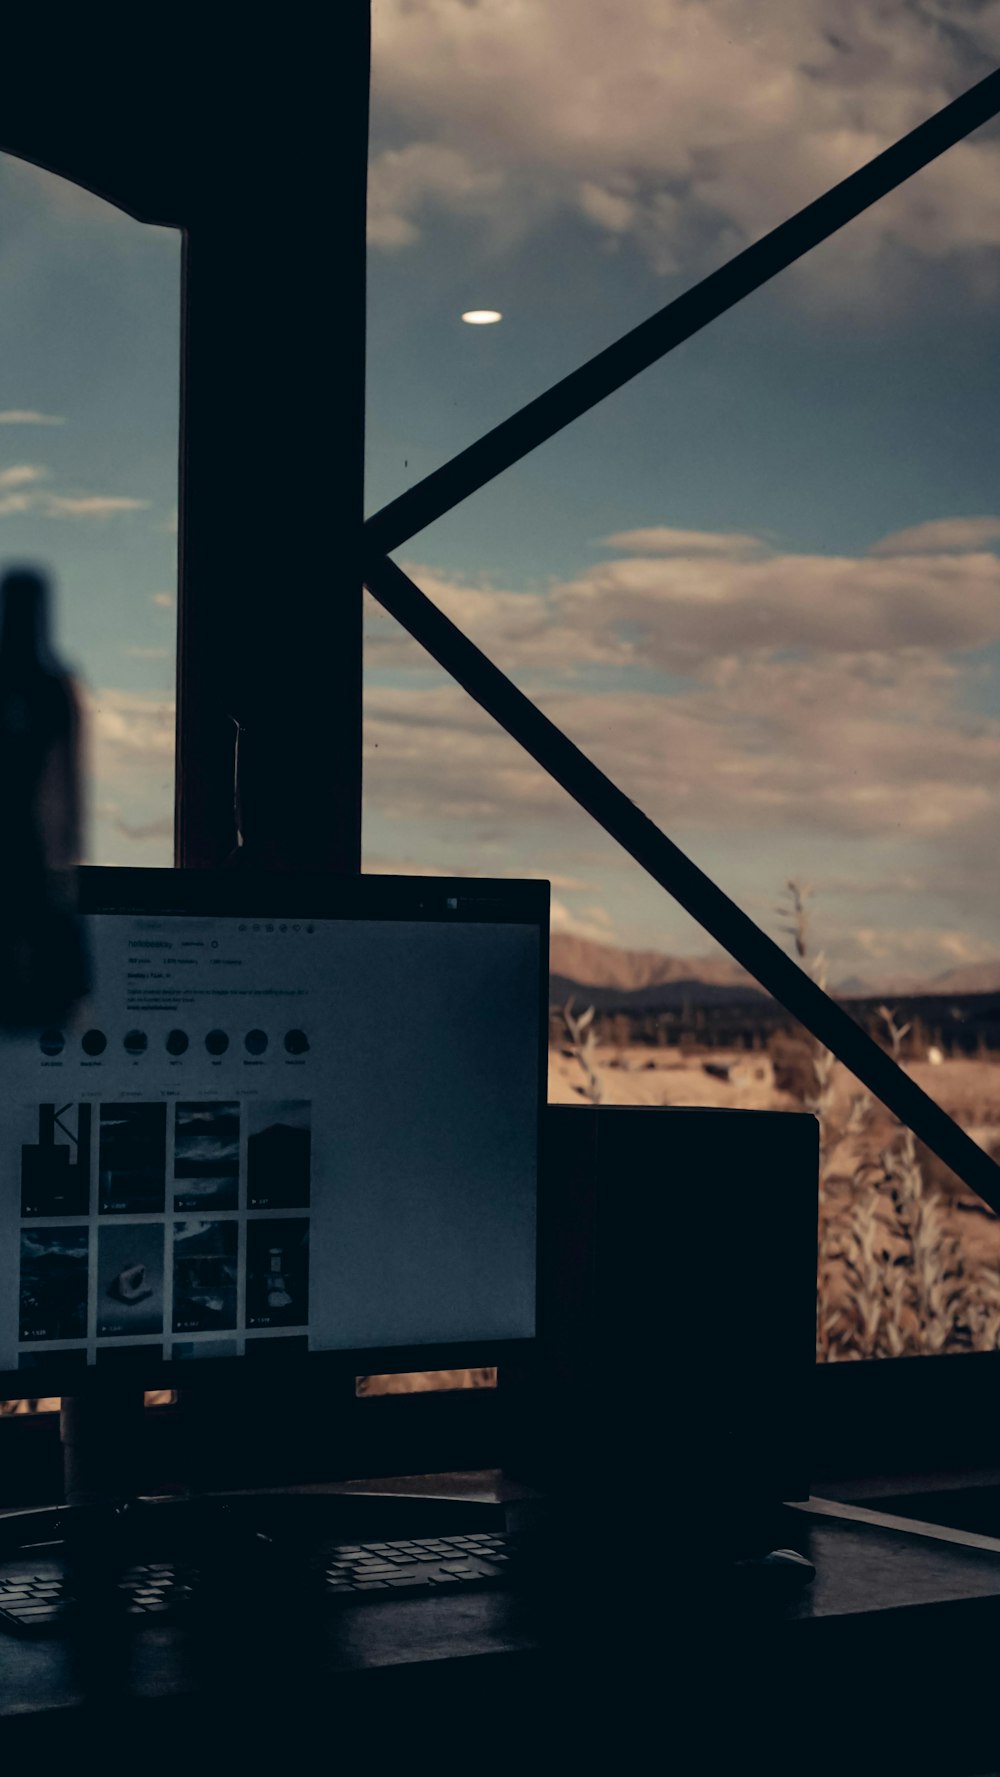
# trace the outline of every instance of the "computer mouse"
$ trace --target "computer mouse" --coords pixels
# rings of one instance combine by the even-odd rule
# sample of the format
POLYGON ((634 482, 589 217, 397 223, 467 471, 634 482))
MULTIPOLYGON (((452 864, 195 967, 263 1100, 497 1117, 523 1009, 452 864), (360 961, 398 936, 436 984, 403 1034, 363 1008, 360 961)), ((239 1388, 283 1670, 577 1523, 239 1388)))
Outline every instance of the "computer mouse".
POLYGON ((779 1548, 765 1554, 739 1560, 734 1564, 738 1577, 753 1588, 755 1594, 759 1592, 770 1595, 783 1595, 811 1582, 815 1577, 815 1566, 795 1549, 779 1548))
POLYGON ((763 1565, 789 1571, 789 1577, 795 1576, 802 1583, 807 1583, 815 1578, 816 1570, 814 1565, 798 1551, 790 1548, 781 1548, 770 1551, 763 1559, 763 1565))

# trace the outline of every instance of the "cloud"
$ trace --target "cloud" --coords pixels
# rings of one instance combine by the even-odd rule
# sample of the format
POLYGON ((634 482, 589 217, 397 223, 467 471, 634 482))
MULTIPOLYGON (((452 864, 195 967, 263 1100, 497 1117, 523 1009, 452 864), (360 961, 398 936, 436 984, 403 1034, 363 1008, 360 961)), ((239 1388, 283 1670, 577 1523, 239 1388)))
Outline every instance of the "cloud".
MULTIPOLYGON (((376 157, 376 244, 398 248, 416 241, 433 205, 468 214, 491 182, 482 215, 527 214, 537 222, 557 209, 578 214, 611 242, 630 237, 658 270, 690 274, 732 253, 843 178, 989 71, 997 56, 996 8, 973 0, 953 0, 947 9, 901 0, 780 0, 765 9, 727 0, 708 6, 677 0, 590 0, 582 27, 579 0, 383 0, 374 15, 374 126, 394 139, 383 166, 376 157)), ((978 132, 852 224, 825 270, 853 300, 874 259, 887 251, 912 261, 981 256, 1000 247, 1000 140, 978 132)))
POLYGON ((83 694, 93 752, 150 764, 160 764, 173 758, 175 735, 175 714, 173 702, 162 697, 113 689, 104 689, 83 694))
POLYGON ((0 471, 0 489, 18 488, 30 485, 46 478, 49 471, 39 466, 23 464, 24 465, 14 465, 0 471))
MULTIPOLYGON (((615 640, 589 636, 585 627, 575 631, 561 622, 554 598, 468 584, 420 564, 406 563, 406 571, 441 609, 478 644, 500 663, 526 662, 534 670, 547 668, 556 672, 569 666, 608 661, 623 655, 623 649, 615 640)), ((367 654, 371 665, 427 666, 432 662, 371 598, 366 600, 367 654)))
MULTIPOLYGON (((739 847, 743 835, 759 844, 784 834, 807 854, 818 837, 862 842, 885 838, 960 849, 1000 821, 1000 722, 988 719, 969 726, 943 696, 927 701, 902 678, 887 706, 841 695, 853 690, 852 663, 841 661, 790 676, 779 662, 749 672, 738 688, 713 687, 682 695, 550 692, 539 699, 546 713, 643 809, 670 834, 719 835, 739 847)), ((369 692, 366 725, 367 792, 372 808, 387 818, 426 821, 437 835, 466 822, 472 834, 503 828, 519 837, 530 830, 556 848, 577 817, 570 798, 456 689, 426 691, 383 688, 369 692)))
POLYGON ((42 510, 45 516, 61 519, 83 518, 100 520, 123 513, 145 509, 152 503, 146 500, 117 496, 46 496, 42 510))
POLYGON ((48 471, 35 465, 14 465, 0 471, 0 517, 18 515, 36 510, 40 503, 38 494, 29 490, 36 483, 46 477, 48 471))
POLYGON ((664 526, 653 526, 613 534, 604 540, 604 546, 649 555, 738 558, 760 555, 767 547, 759 537, 743 533, 714 533, 677 529, 664 526))
POLYGON ((893 533, 872 546, 869 554, 882 556, 971 552, 982 550, 1000 540, 1000 517, 983 517, 949 518, 928 522, 893 533))
POLYGON ((594 566, 550 594, 555 620, 568 629, 583 628, 592 649, 609 648, 632 630, 631 652, 668 671, 690 671, 722 655, 806 649, 855 654, 913 649, 958 650, 978 648, 1000 639, 1000 560, 991 554, 860 557, 785 554, 758 561, 694 557, 616 559, 594 566))
MULTIPOLYGON (((411 564, 412 575, 628 795, 745 904, 759 891, 764 856, 772 857, 775 882, 804 868, 818 874, 825 893, 845 897, 837 966, 854 967, 862 949, 851 950, 849 906, 862 928, 920 932, 928 967, 946 965, 949 956, 928 933, 966 930, 980 956, 990 949, 996 832, 1000 823, 1000 721, 990 648, 1000 641, 1000 560, 988 552, 958 553, 969 539, 964 520, 942 521, 937 540, 953 545, 951 552, 824 557, 775 553, 712 553, 702 533, 693 533, 689 554, 620 556, 537 592, 474 585, 411 564)), ((366 802, 391 836, 393 822, 422 822, 440 854, 478 855, 486 843, 506 846, 507 856, 542 854, 557 869, 576 854, 584 819, 571 800, 392 623, 369 604, 366 802)), ((650 528, 672 548, 684 534, 650 528)))
POLYGON ((368 194, 368 239, 371 244, 390 249, 409 245, 420 235, 415 216, 438 208, 465 215, 488 215, 503 180, 499 171, 476 167, 468 158, 450 146, 416 142, 400 150, 387 150, 372 159, 369 169, 368 194))
POLYGON ((590 892, 591 884, 579 878, 522 866, 482 869, 465 863, 445 865, 439 861, 432 863, 365 852, 363 864, 365 873, 401 876, 432 876, 470 878, 492 877, 515 880, 547 880, 554 890, 567 893, 590 892))
MULTIPOLYGON (((980 649, 1000 640, 1000 558, 991 553, 834 556, 763 553, 767 545, 743 536, 730 552, 713 552, 713 535, 653 529, 622 534, 609 542, 653 536, 680 550, 683 537, 690 536, 689 554, 638 554, 597 563, 572 580, 554 582, 542 593, 472 585, 417 563, 405 564, 415 582, 506 671, 575 676, 590 667, 639 665, 675 675, 719 674, 731 660, 806 652, 860 658, 852 683, 868 697, 885 697, 897 655, 934 654, 938 665, 924 661, 921 672, 952 672, 942 655, 980 649)), ((372 667, 431 665, 430 661, 376 605, 368 601, 369 656, 372 667)))
POLYGON ((50 471, 41 465, 15 464, 0 471, 0 516, 27 514, 60 520, 91 519, 99 520, 149 507, 150 501, 122 496, 92 495, 60 495, 37 485, 49 479, 50 471))
POLYGON ((19 425, 60 426, 66 423, 64 417, 60 416, 47 415, 34 410, 9 409, 0 411, 0 425, 19 425))
POLYGON ((115 831, 125 838, 133 841, 144 842, 154 839, 173 839, 174 823, 172 817, 167 815, 148 821, 132 822, 120 814, 116 814, 111 820, 115 831))
POLYGON ((110 688, 84 689, 82 695, 84 714, 84 747, 93 831, 87 854, 92 862, 121 863, 170 864, 172 853, 174 782, 174 702, 159 696, 110 688))
POLYGON ((550 907, 550 924, 552 933, 561 933, 591 940, 601 943, 615 943, 615 925, 605 908, 599 905, 590 906, 578 916, 562 902, 553 896, 550 907))
POLYGON ((931 959, 942 969, 962 964, 983 961, 985 955, 982 940, 965 930, 919 926, 914 926, 904 930, 863 927, 854 927, 850 933, 854 945, 866 958, 876 961, 892 960, 897 966, 901 960, 909 959, 923 969, 931 959))

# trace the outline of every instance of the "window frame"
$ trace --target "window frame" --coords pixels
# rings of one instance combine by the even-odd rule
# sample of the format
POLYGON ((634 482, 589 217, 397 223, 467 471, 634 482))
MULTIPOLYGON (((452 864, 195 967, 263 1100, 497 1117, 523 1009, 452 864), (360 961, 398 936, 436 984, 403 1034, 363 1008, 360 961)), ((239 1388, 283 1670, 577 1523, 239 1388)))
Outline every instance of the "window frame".
MULTIPOLYGON (((364 411, 364 227, 370 39, 369 0, 351 0, 319 24, 305 8, 294 9, 283 40, 250 38, 236 53, 225 32, 171 43, 133 43, 133 86, 99 43, 81 43, 54 61, 41 24, 18 27, 18 49, 47 72, 46 106, 29 86, 4 96, 0 148, 86 187, 142 220, 184 232, 176 864, 191 867, 237 862, 354 872, 361 867, 361 600, 363 583, 522 746, 534 732, 534 756, 616 838, 611 818, 642 823, 643 867, 923 1138, 993 1209, 1000 1209, 1000 1169, 757 927, 554 728, 391 562, 390 551, 784 268, 1000 110, 1000 71, 991 74, 891 148, 368 520, 362 534, 364 411), (262 437, 284 437, 291 422, 301 449, 319 465, 309 486, 327 505, 287 562, 286 525, 259 503, 252 548, 219 522, 219 504, 246 511, 262 437), (279 359, 261 385, 252 427, 231 402, 247 353, 274 336, 275 314, 291 314, 309 351, 318 348, 319 315, 332 344, 322 355, 323 389, 337 392, 334 407, 320 410, 279 359), (231 143, 253 143, 265 103, 271 161, 263 202, 233 168, 231 143), (238 843, 233 787, 237 731, 247 743, 242 788, 260 820, 238 843), (335 185, 339 208, 335 242, 314 228, 316 206, 335 185), (324 540, 333 534, 339 549, 334 572, 324 540), (284 226, 275 219, 277 198, 288 202, 284 226), (298 741, 290 770, 289 729, 298 741)), ((878 1385, 856 1380, 865 1370, 899 1371, 900 1384, 884 1381, 885 1397, 912 1398, 907 1366, 919 1363, 928 1394, 943 1358, 817 1367, 842 1373, 818 1385, 818 1397, 856 1397, 878 1385)), ((994 1353, 964 1354, 977 1373, 956 1391, 972 1398, 994 1353)))

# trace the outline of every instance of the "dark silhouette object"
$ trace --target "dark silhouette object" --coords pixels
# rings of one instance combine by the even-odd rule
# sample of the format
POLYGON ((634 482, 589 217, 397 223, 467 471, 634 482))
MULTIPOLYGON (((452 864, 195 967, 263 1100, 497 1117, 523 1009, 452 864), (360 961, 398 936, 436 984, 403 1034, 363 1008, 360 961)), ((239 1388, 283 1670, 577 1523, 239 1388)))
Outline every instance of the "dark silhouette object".
POLYGON ((48 632, 48 586, 42 575, 15 569, 0 582, 0 832, 3 838, 3 867, 0 876, 0 1027, 23 1028, 61 1024, 86 991, 88 973, 81 926, 75 915, 75 867, 79 859, 81 820, 80 769, 80 710, 73 682, 52 653, 48 632))
POLYGON ((144 1264, 130 1264, 122 1268, 112 1280, 108 1287, 108 1295, 127 1305, 142 1301, 152 1295, 152 1289, 146 1282, 146 1268, 144 1264))
POLYGON ((21 1217, 85 1216, 89 1213, 91 1178, 90 1143, 92 1120, 92 1105, 80 1103, 76 1108, 76 1127, 64 1118, 74 1107, 67 1105, 41 1104, 38 1108, 38 1141, 21 1146, 21 1217), (64 1139, 57 1141, 57 1131, 64 1139))

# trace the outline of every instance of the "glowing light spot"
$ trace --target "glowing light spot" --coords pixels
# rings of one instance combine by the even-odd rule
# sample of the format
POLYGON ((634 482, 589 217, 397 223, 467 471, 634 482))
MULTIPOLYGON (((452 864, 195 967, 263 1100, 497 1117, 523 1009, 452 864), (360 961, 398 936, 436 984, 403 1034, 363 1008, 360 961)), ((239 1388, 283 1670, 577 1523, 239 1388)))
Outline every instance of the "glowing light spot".
POLYGON ((500 311, 489 309, 474 309, 464 312, 461 316, 462 321, 471 325, 487 325, 497 323, 503 318, 500 311))

